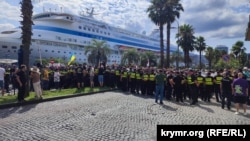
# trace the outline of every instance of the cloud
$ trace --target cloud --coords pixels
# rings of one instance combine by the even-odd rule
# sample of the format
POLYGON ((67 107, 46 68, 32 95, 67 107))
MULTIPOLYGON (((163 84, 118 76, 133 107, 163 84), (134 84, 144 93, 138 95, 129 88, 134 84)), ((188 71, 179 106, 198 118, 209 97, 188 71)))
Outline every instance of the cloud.
POLYGON ((0 16, 1 22, 5 22, 9 20, 14 21, 20 19, 20 11, 19 7, 18 7, 11 5, 8 3, 4 1, 0 1, 0 16))
POLYGON ((11 29, 16 27, 12 24, 0 24, 0 32, 6 30, 7 29, 11 29))
POLYGON ((201 34, 207 38, 219 38, 221 39, 226 38, 230 38, 234 37, 236 38, 244 36, 245 30, 246 29, 241 27, 246 27, 248 18, 247 19, 248 14, 243 11, 244 12, 236 11, 234 10, 236 9, 240 9, 237 7, 244 5, 244 3, 247 4, 245 0, 241 0, 237 1, 238 3, 235 2, 235 0, 225 0, 223 1, 213 0, 195 1, 183 0, 183 5, 185 12, 181 14, 181 19, 184 23, 192 25, 195 29, 195 33, 201 34))

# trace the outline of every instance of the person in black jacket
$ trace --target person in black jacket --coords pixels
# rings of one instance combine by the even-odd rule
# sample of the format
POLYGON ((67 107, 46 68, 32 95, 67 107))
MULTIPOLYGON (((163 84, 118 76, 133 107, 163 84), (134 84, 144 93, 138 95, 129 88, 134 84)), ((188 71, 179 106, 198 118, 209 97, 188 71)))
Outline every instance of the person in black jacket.
POLYGON ((24 98, 25 94, 25 90, 27 83, 26 75, 25 72, 27 68, 26 69, 26 65, 21 65, 20 68, 19 72, 17 73, 16 77, 18 84, 18 102, 25 102, 24 98))
POLYGON ((230 109, 231 104, 232 92, 232 82, 233 82, 229 77, 230 74, 228 72, 224 72, 223 75, 223 77, 221 81, 220 88, 222 99, 221 105, 223 110, 224 109, 225 103, 225 99, 227 99, 227 107, 229 111, 230 109))

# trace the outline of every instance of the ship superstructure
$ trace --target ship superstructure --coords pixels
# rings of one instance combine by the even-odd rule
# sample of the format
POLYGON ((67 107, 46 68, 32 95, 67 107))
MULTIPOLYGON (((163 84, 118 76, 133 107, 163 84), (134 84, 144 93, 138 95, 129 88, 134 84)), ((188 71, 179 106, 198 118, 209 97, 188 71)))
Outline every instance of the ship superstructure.
MULTIPOLYGON (((87 16, 83 15, 78 16, 70 14, 59 12, 44 12, 33 16, 33 20, 34 24, 32 27, 33 36, 32 34, 32 43, 30 49, 30 59, 32 63, 34 60, 44 58, 62 58, 67 61, 71 54, 75 54, 76 58, 76 62, 82 63, 87 61, 87 55, 84 54, 84 47, 91 44, 93 39, 106 41, 107 44, 111 50, 111 53, 108 57, 108 64, 115 62, 119 64, 121 59, 121 54, 122 50, 130 48, 135 48, 138 50, 148 50, 158 53, 160 50, 159 39, 152 36, 148 36, 141 34, 135 33, 130 31, 115 27, 111 26, 105 22, 99 21, 93 18, 93 13, 87 16)), ((0 33, 0 58, 17 59, 18 55, 17 54, 19 48, 21 44, 21 28, 16 28, 11 30, 7 30, 0 33)))

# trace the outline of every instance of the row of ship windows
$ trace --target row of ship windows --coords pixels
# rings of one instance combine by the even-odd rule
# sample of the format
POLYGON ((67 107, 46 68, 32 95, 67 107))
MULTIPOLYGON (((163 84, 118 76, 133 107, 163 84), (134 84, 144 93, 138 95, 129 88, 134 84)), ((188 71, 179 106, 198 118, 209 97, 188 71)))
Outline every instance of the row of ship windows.
POLYGON ((91 28, 93 29, 84 27, 82 29, 82 26, 79 26, 79 30, 80 29, 86 30, 98 33, 101 33, 102 35, 102 33, 106 35, 111 35, 109 34, 111 33, 107 32, 101 30, 100 31, 97 29, 95 29, 91 28))
MULTIPOLYGON (((111 56, 111 58, 120 58, 117 56, 111 56)), ((17 49, 17 47, 16 46, 12 46, 12 49, 17 49)), ((2 48, 6 48, 9 46, 2 46, 2 48)), ((55 51, 53 50, 50 52, 54 53, 55 51)), ((18 51, 14 50, 13 50, 14 53, 18 51)), ((115 50, 114 52, 118 54, 117 50, 116 52, 115 50)), ((71 54, 73 52, 69 52, 67 53, 71 54)), ((9 49, 7 52, 11 52, 9 49)), ((45 50, 45 52, 48 52, 48 50, 45 50)), ((59 53, 61 53, 61 51, 57 51, 59 53)), ((65 55, 67 52, 65 51, 64 51, 65 55)), ((79 55, 82 55, 82 53, 79 53, 79 55)), ((30 49, 31 52, 33 49, 30 49)), ((111 55, 107 56, 110 57, 110 56, 111 55)), ((75 52, 74 54, 76 54, 75 52)), ((38 49, 38 51, 39 51, 39 50, 38 49)))

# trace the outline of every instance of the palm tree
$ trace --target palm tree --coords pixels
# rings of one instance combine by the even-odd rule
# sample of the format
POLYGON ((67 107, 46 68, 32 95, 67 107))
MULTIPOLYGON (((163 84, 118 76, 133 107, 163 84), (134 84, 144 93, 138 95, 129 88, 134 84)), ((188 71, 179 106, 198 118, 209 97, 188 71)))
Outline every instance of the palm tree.
POLYGON ((101 61, 107 62, 107 54, 108 56, 111 52, 111 51, 107 44, 106 45, 106 41, 98 41, 94 39, 92 40, 92 44, 85 47, 85 55, 89 53, 91 53, 88 56, 88 62, 92 64, 95 64, 97 67, 101 61))
POLYGON ((178 60, 180 64, 180 61, 183 61, 183 58, 178 51, 176 51, 172 53, 170 57, 170 63, 172 63, 172 65, 175 61, 176 65, 175 63, 176 69, 178 66, 177 62, 178 64, 178 60))
MULTIPOLYGON (((20 48, 21 51, 19 55, 21 55, 22 56, 20 61, 22 62, 19 62, 19 65, 24 64, 27 66, 27 70, 29 70, 29 64, 30 48, 31 42, 32 30, 33 20, 32 22, 33 6, 31 0, 23 0, 20 2, 21 8, 21 13, 22 21, 20 21, 21 26, 22 34, 21 33, 22 44, 20 48)), ((25 91, 25 96, 28 96, 29 94, 29 83, 27 83, 25 91)), ((26 73, 26 80, 29 80, 28 71, 26 73)))
POLYGON ((151 0, 151 5, 148 7, 147 12, 149 13, 148 15, 152 22, 158 26, 159 26, 160 36, 160 67, 163 68, 164 62, 164 53, 163 36, 163 26, 166 22, 165 17, 164 19, 165 15, 164 6, 165 0, 151 0))
POLYGON ((208 61, 208 64, 210 70, 212 66, 212 62, 214 57, 214 51, 213 47, 207 47, 205 51, 205 56, 208 61))
POLYGON ((123 53, 121 61, 121 64, 126 64, 127 61, 128 65, 134 64, 138 64, 139 60, 140 62, 140 57, 136 50, 137 49, 129 49, 129 50, 123 53))
POLYGON ((179 33, 177 35, 178 38, 177 43, 182 49, 184 53, 184 59, 185 67, 189 67, 189 51, 193 51, 194 49, 195 38, 194 35, 194 30, 192 26, 188 24, 183 24, 185 25, 180 26, 179 33))
POLYGON ((145 51, 147 52, 143 52, 141 56, 141 62, 143 66, 147 66, 147 63, 149 63, 149 66, 156 66, 157 64, 157 58, 155 54, 156 53, 154 53, 150 51, 145 51))
POLYGON ((21 39, 22 37, 22 47, 21 45, 23 52, 23 64, 25 64, 29 69, 29 60, 30 48, 31 42, 32 30, 33 20, 32 22, 33 6, 31 0, 23 0, 20 2, 21 6, 21 16, 23 20, 21 21, 20 21, 22 32, 21 39))
POLYGON ((166 47, 167 45, 166 52, 166 67, 169 67, 170 63, 170 37, 171 23, 173 23, 176 19, 180 17, 180 11, 184 11, 184 10, 181 4, 180 5, 180 0, 164 0, 166 1, 164 5, 165 7, 164 11, 165 13, 164 19, 168 22, 165 23, 167 24, 166 28, 167 36, 167 41, 166 39, 167 44, 166 47))
POLYGON ((243 48, 244 44, 242 41, 237 41, 232 47, 231 52, 232 50, 232 52, 235 56, 235 58, 238 58, 240 54, 244 52, 245 50, 244 46, 243 48))
POLYGON ((195 48, 198 52, 199 50, 199 65, 201 70, 202 67, 201 64, 202 66, 201 62, 201 58, 202 50, 203 52, 206 48, 206 45, 204 37, 200 36, 196 38, 195 44, 195 48))

